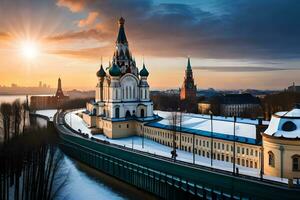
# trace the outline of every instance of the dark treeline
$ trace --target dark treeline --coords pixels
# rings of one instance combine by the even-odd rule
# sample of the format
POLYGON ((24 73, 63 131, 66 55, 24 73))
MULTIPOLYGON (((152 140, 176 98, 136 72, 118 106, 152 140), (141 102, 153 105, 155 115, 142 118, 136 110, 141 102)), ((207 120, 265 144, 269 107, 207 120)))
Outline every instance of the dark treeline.
POLYGON ((177 111, 179 110, 185 112, 189 112, 196 113, 197 111, 197 102, 201 100, 199 98, 196 102, 184 101, 180 100, 180 98, 179 94, 171 94, 157 93, 153 93, 150 95, 152 102, 153 100, 154 108, 155 110, 172 111, 177 111))
POLYGON ((23 134, 13 137, 9 142, 3 143, 0 147, 0 158, 1 162, 0 169, 0 199, 4 200, 11 199, 20 199, 24 200, 35 199, 39 200, 42 199, 53 199, 66 180, 60 177, 65 177, 60 170, 63 159, 63 155, 59 150, 57 146, 57 137, 54 130, 43 128, 36 129, 28 128, 23 134))
POLYGON ((298 103, 300 103, 300 93, 294 92, 284 91, 279 93, 266 95, 262 100, 262 105, 264 112, 264 116, 266 119, 270 119, 271 115, 279 111, 286 111, 290 110, 298 103))
POLYGON ((180 101, 179 99, 179 95, 173 94, 169 94, 157 93, 155 94, 151 94, 151 100, 153 101, 154 109, 157 110, 173 111, 178 109, 180 101))
POLYGON ((27 126, 29 119, 27 103, 21 103, 18 99, 12 103, 4 103, 0 104, 0 128, 2 129, 3 141, 0 141, 0 199, 3 200, 14 199, 18 200, 41 199, 53 199, 64 182, 61 169, 62 155, 57 146, 57 136, 54 129, 50 127, 41 129, 31 126, 27 126))
POLYGON ((0 134, 3 134, 3 141, 4 143, 9 142, 9 140, 13 137, 17 136, 24 131, 26 123, 26 119, 27 115, 26 114, 28 111, 28 107, 26 102, 21 103, 19 99, 18 99, 11 103, 1 103, 0 106, 0 118, 1 122, 0 125, 0 129, 2 129, 2 133, 1 131, 0 134))

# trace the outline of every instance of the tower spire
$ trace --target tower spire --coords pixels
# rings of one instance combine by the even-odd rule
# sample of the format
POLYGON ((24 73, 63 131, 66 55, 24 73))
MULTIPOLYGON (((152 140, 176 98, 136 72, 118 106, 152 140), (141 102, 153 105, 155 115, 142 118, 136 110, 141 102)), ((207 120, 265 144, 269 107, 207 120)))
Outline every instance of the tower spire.
POLYGON ((192 70, 190 61, 190 57, 188 57, 187 70, 192 70))
POLYGON ((125 32, 124 26, 125 22, 125 20, 122 16, 119 20, 119 31, 117 39, 116 43, 117 41, 117 43, 126 44, 128 43, 127 38, 125 32))
POLYGON ((58 82, 58 84, 56 94, 55 96, 59 98, 61 97, 65 97, 64 96, 62 89, 61 80, 59 77, 58 82))

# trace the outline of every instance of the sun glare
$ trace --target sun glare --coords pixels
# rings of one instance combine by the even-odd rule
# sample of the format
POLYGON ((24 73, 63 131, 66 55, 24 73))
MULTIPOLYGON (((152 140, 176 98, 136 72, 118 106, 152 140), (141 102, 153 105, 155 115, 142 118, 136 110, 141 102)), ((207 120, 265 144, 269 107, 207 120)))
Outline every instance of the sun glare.
POLYGON ((38 55, 38 49, 37 44, 34 44, 36 43, 30 41, 26 41, 25 43, 24 41, 21 47, 21 51, 23 56, 26 58, 31 60, 37 57, 38 55))

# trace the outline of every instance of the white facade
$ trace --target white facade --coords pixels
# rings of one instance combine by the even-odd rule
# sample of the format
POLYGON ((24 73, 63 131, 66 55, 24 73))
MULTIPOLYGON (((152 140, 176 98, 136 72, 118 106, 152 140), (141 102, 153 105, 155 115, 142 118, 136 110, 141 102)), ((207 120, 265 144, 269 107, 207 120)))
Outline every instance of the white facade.
POLYGON ((97 84, 96 91, 95 103, 93 109, 97 112, 91 112, 96 115, 104 117, 109 119, 122 118, 136 117, 140 118, 151 117, 153 116, 153 104, 150 98, 149 91, 149 87, 147 83, 147 78, 145 77, 138 78, 138 77, 130 73, 126 73, 126 74, 120 77, 107 76, 103 78, 99 78, 99 83, 97 84))
POLYGON ((153 104, 150 98, 149 86, 147 80, 149 73, 144 64, 141 70, 139 71, 129 49, 127 38, 126 38, 124 26, 125 21, 122 17, 119 21, 119 31, 116 43, 116 46, 112 61, 109 65, 108 70, 105 71, 102 65, 97 73, 98 81, 96 88, 96 92, 95 101, 87 104, 87 109, 84 113, 84 119, 89 126, 98 129, 98 132, 102 132, 109 137, 123 137, 134 134, 135 130, 130 128, 123 130, 121 122, 125 123, 125 127, 132 127, 127 123, 133 123, 134 120, 141 122, 154 119, 153 110, 153 104))

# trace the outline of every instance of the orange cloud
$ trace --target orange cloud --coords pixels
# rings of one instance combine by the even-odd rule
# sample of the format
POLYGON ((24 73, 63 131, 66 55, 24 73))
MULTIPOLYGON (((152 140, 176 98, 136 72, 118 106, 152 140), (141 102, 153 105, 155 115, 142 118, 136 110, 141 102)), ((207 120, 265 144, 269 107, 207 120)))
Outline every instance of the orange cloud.
POLYGON ((91 60, 89 59, 95 60, 93 59, 98 59, 103 56, 104 57, 111 57, 112 55, 113 49, 114 49, 112 45, 106 45, 108 46, 94 48, 90 48, 75 50, 70 49, 52 50, 47 52, 47 53, 57 55, 79 59, 86 59, 91 60))
POLYGON ((83 19, 78 22, 78 26, 81 27, 89 26, 93 24, 94 24, 94 23, 96 20, 98 16, 98 12, 90 12, 87 18, 85 19, 83 19))
POLYGON ((46 40, 51 41, 61 41, 68 40, 85 39, 91 39, 102 40, 106 38, 107 36, 107 34, 102 32, 102 31, 95 29, 90 29, 88 30, 81 31, 75 32, 68 32, 57 35, 51 36, 47 38, 46 39, 46 40))
POLYGON ((85 8, 86 2, 85 0, 58 0, 57 5, 62 7, 66 7, 70 9, 73 12, 79 12, 83 10, 85 8))
POLYGON ((0 32, 0 40, 6 40, 10 38, 11 38, 10 34, 4 32, 0 32))

